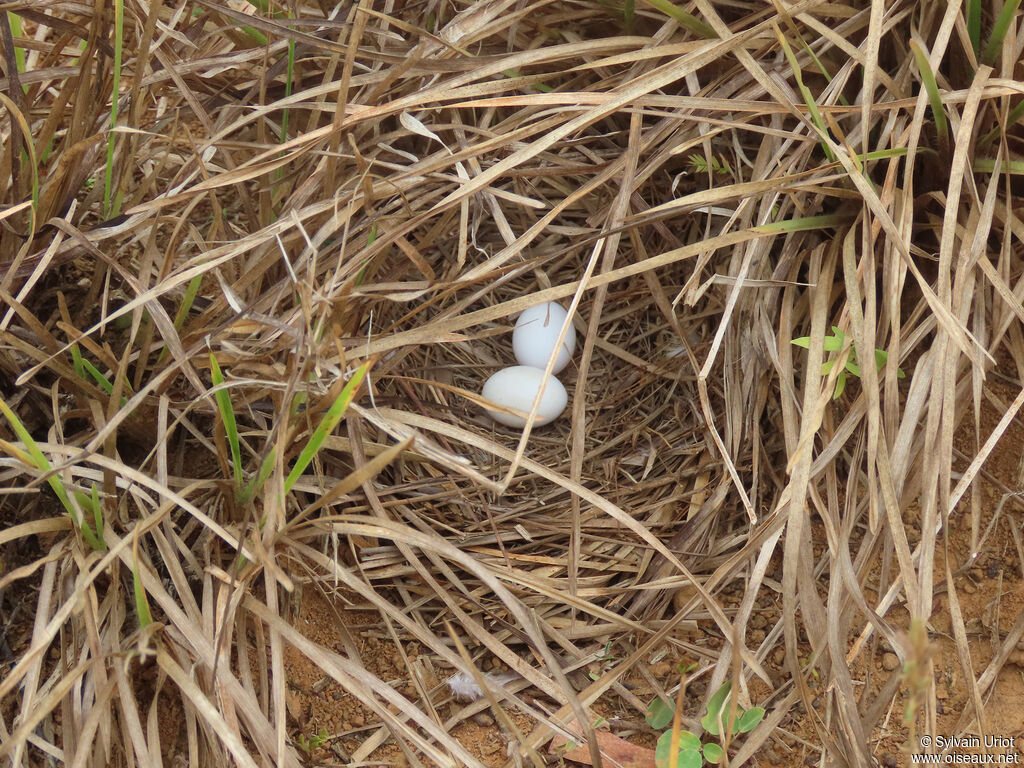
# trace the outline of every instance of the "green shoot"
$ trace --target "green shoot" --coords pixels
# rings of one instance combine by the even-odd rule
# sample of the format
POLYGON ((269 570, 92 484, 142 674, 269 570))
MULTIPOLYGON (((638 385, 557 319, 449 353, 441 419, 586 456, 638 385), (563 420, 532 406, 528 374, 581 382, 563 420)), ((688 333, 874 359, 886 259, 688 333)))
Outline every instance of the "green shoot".
POLYGON ((996 20, 990 37, 981 57, 982 63, 990 65, 994 63, 1018 8, 1021 0, 1007 0, 996 20))
POLYGON ((191 309, 202 282, 202 275, 196 275, 189 283, 187 287, 180 306, 175 316, 173 323, 175 330, 180 330, 183 325, 186 318, 191 309))
MULTIPOLYGON (((812 122, 822 136, 828 136, 829 132, 815 100, 808 87, 804 84, 799 64, 787 40, 780 30, 776 29, 777 36, 792 70, 798 87, 804 99, 812 122)), ((835 162, 836 158, 824 140, 820 139, 822 147, 826 156, 830 162, 835 162)))
POLYGON ((134 567, 132 571, 133 588, 135 605, 140 626, 143 630, 150 625, 153 621, 147 598, 139 576, 139 565, 137 547, 137 538, 133 540, 133 559, 134 567))
POLYGON ((713 173, 722 174, 732 174, 732 167, 726 158, 720 158, 713 155, 712 154, 710 164, 705 157, 697 153, 692 153, 688 158, 690 164, 696 173, 706 174, 709 170, 713 173))
MULTIPOLYGON (((845 389, 847 374, 860 378, 861 372, 857 361, 855 349, 851 348, 844 369, 838 374, 833 395, 833 400, 838 399, 845 389)), ((824 337, 824 351, 837 352, 843 348, 845 341, 845 335, 838 327, 832 326, 833 335, 824 337)), ((876 369, 880 372, 887 362, 887 352, 877 348, 875 352, 876 369)), ((806 349, 810 348, 810 337, 805 336, 792 340, 792 344, 806 349)), ((822 376, 828 376, 835 364, 835 359, 824 363, 821 370, 822 376)), ((905 373, 901 368, 897 368, 897 378, 905 378, 905 373)))
POLYGON ((976 57, 980 53, 980 48, 981 2, 981 0, 966 0, 965 9, 968 36, 976 57))
MULTIPOLYGON (((72 499, 59 476, 52 473, 46 480, 71 518, 74 525, 81 533, 87 544, 95 551, 106 551, 106 545, 102 539, 102 512, 97 493, 94 487, 92 498, 80 492, 72 499), (82 516, 79 504, 91 508, 99 536, 82 516)), ((5 450, 16 459, 45 473, 50 473, 52 467, 18 417, 9 407, 4 400, 0 397, 0 411, 7 420, 15 434, 28 450, 27 454, 16 447, 4 441, 0 441, 5 450)))
POLYGON ((304 734, 300 734, 295 744, 305 753, 310 754, 315 750, 321 747, 328 739, 328 734, 325 728, 321 728, 317 733, 312 736, 307 738, 304 734))
POLYGON ((678 7, 668 0, 647 0, 648 4, 675 20, 678 24, 704 39, 716 39, 718 36, 713 29, 701 20, 678 7))
MULTIPOLYGON (((11 11, 7 11, 7 15, 13 38, 18 38, 22 37, 22 30, 20 16, 11 11)), ((23 74, 26 70, 26 61, 25 48, 15 45, 14 50, 15 60, 18 72, 23 74)), ((22 85, 22 90, 27 93, 28 89, 27 85, 22 85)))
POLYGON ((276 459, 276 449, 272 448, 268 453, 261 465, 258 472, 246 487, 239 495, 239 501, 244 504, 249 502, 258 492, 269 478, 273 470, 276 459))
MULTIPOLYGON (((995 169, 995 158, 983 157, 975 160, 972 166, 976 172, 987 173, 992 173, 995 169)), ((1016 160, 1002 162, 1002 172, 1012 175, 1024 175, 1024 161, 1016 160)))
POLYGON ((242 471, 239 436, 236 422, 229 393, 224 386, 224 377, 213 353, 210 354, 211 378, 216 389, 215 397, 231 453, 234 482, 237 490, 242 487, 242 471))
POLYGON ((344 414, 368 371, 369 364, 364 364, 358 368, 331 406, 324 418, 314 431, 308 442, 301 452, 285 482, 284 491, 288 493, 312 461, 326 438, 333 430, 344 414))
MULTIPOLYGON (((311 462, 327 437, 340 420, 369 369, 369 363, 358 368, 336 399, 300 454, 286 480, 284 491, 288 493, 311 462)), ((272 448, 265 457, 257 473, 246 487, 239 494, 239 501, 244 504, 249 502, 260 490, 272 473, 277 456, 276 448, 272 448)))
MULTIPOLYGON (((1008 111, 1005 125, 1005 129, 1008 129, 1021 119, 1024 115, 1024 100, 1008 111)), ((990 144, 1001 136, 1004 129, 1003 125, 997 125, 980 139, 979 144, 990 144)))
POLYGON ((943 109, 941 96, 934 73, 929 64, 927 54, 915 40, 911 40, 910 45, 921 76, 922 83, 928 95, 929 101, 934 118, 938 137, 944 147, 948 141, 948 130, 946 117, 943 109))

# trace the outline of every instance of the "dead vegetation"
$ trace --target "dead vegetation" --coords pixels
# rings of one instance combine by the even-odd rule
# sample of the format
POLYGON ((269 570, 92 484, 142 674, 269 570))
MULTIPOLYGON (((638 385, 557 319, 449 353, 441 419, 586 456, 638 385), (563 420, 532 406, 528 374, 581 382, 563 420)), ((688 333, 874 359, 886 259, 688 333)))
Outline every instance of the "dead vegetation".
MULTIPOLYGON (((380 719, 348 760, 359 764, 392 738, 411 765, 481 765, 450 733, 474 706, 446 718, 435 707, 448 693, 432 679, 495 657, 525 680, 505 687, 534 723, 515 747, 520 764, 542 765, 553 733, 593 733, 593 702, 611 693, 641 718, 646 705, 626 681, 639 674, 662 692, 647 667, 664 648, 694 657, 709 694, 730 678, 745 707, 756 677, 768 688, 766 720, 733 751, 733 765, 752 757, 802 701, 820 758, 864 766, 876 751, 872 731, 901 688, 919 702, 912 733, 935 732, 936 697, 926 644, 909 631, 931 616, 937 565, 948 515, 970 516, 978 548, 987 517, 972 481, 1024 400, 1021 395, 954 473, 954 430, 978 413, 996 359, 1021 367, 1021 105, 1019 13, 999 35, 1000 3, 711 3, 532 2, 374 3, 98 0, 91 4, 15 1, 4 4, 0 198, 0 360, 3 382, 0 614, 10 651, 0 686, 0 756, 12 765, 156 765, 176 753, 195 765, 300 765, 286 706, 285 647, 295 647, 380 719), (510 328, 520 310, 548 299, 572 308, 581 344, 565 374, 571 412, 551 426, 515 433, 488 420, 476 394, 488 374, 511 362, 510 328), (304 593, 320 588, 378 614, 382 632, 424 650, 409 666, 413 697, 367 671, 356 634, 340 649, 306 640, 289 618, 304 593), (901 659, 886 683, 864 689, 851 672, 882 638, 901 659), (183 723, 179 745, 161 742, 159 701, 177 702, 183 723), (833 400, 844 362, 871 360, 884 349, 890 364, 860 366, 833 400), (748 641, 749 618, 771 606, 775 616, 758 643, 748 641), (606 662, 581 685, 571 672, 599 657, 606 662), (783 647, 785 675, 769 674, 765 663, 783 647), (694 645, 685 634, 699 624, 714 642, 694 645), (292 469, 307 445, 320 446, 304 469, 292 469), (932 71, 943 120, 928 102, 932 71), (540 699, 515 698, 527 684, 540 699)), ((971 670, 963 622, 949 590, 968 699, 978 709, 997 672, 971 670)))

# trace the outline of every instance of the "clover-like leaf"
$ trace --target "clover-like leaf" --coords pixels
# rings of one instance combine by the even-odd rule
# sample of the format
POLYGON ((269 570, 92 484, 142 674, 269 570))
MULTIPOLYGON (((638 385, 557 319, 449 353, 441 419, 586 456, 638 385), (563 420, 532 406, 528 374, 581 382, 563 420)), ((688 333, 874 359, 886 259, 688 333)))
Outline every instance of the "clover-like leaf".
POLYGON ((724 753, 720 745, 713 743, 708 743, 703 745, 703 756, 706 761, 713 764, 718 764, 721 760, 724 753))
POLYGON ((727 681, 715 692, 709 701, 707 707, 707 713, 701 721, 702 727, 708 732, 716 736, 720 735, 718 722, 719 716, 728 697, 731 686, 731 681, 727 681))
POLYGON ((701 768, 703 761, 700 750, 701 746, 699 738, 686 730, 679 733, 679 746, 674 765, 670 763, 671 755, 672 730, 667 730, 662 734, 657 743, 655 753, 655 761, 657 768, 701 768))
POLYGON ((746 733, 752 730, 760 723, 765 714, 765 709, 761 707, 755 706, 743 712, 736 722, 734 730, 737 733, 746 733))
POLYGON ((672 705, 667 703, 659 697, 655 697, 647 708, 646 719, 647 724, 656 730, 661 730, 667 727, 672 721, 674 713, 674 709, 672 705))

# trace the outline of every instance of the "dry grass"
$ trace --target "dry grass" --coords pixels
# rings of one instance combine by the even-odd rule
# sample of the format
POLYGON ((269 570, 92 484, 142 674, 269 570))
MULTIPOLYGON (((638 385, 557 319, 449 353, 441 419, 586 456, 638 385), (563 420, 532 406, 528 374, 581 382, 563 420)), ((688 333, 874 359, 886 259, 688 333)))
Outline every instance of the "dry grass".
MULTIPOLYGON (((686 8, 715 33, 707 37, 642 1, 631 16, 620 2, 276 3, 265 13, 240 0, 98 0, 92 4, 49 1, 5 4, 0 237, 0 356, 6 401, 53 468, 31 463, 26 442, 3 422, 0 608, 31 617, 0 682, 0 757, 14 765, 160 765, 158 697, 180 701, 190 765, 299 765, 285 708, 284 648, 292 644, 377 714, 383 724, 350 759, 357 764, 392 737, 413 765, 480 765, 451 735, 424 688, 413 703, 365 669, 354 639, 342 654, 302 638, 288 618, 303 589, 338 588, 354 607, 372 607, 396 639, 416 639, 436 666, 462 669, 485 654, 499 658, 545 697, 532 733, 522 734, 522 762, 535 765, 551 732, 591 728, 590 705, 608 691, 643 709, 623 682, 668 643, 696 656, 710 693, 728 678, 743 692, 754 675, 773 688, 766 720, 741 746, 735 765, 756 752, 798 700, 816 714, 817 744, 830 758, 865 765, 882 703, 861 697, 850 668, 879 635, 922 670, 917 731, 934 729, 936 701, 923 647, 889 611, 902 604, 916 623, 931 616, 936 555, 949 512, 983 518, 972 481, 994 443, 980 439, 969 471, 953 473, 953 433, 962 417, 978 422, 986 375, 998 354, 1024 364, 1019 208, 1013 206, 1021 165, 1019 15, 986 64, 978 64, 967 3, 693 3, 686 8), (477 403, 482 380, 511 360, 509 329, 520 309, 552 298, 572 307, 583 344, 566 374, 572 415, 520 435, 491 423, 477 403), (302 477, 289 486, 289 468, 351 375, 370 362, 367 381, 302 477), (869 361, 878 347, 907 372, 867 365, 833 403, 839 366, 820 376, 831 325, 852 340, 838 355, 869 361), (53 483, 100 497, 103 547, 91 547, 50 491, 53 483), (240 498, 229 436, 214 393, 227 392, 240 436, 241 481, 271 470, 255 500, 240 498), (936 127, 910 40, 931 62, 949 130, 936 127), (781 605, 781 619, 758 647, 746 644, 746 621, 768 601, 781 605), (615 659, 581 691, 563 673, 599 652, 615 659), (694 620, 722 639, 712 650, 680 639, 694 620), (781 645, 791 680, 771 679, 763 661, 781 645), (213 386, 211 354, 226 378, 213 386)), ((976 707, 995 676, 964 669, 976 707)), ((985 48, 995 13, 985 4, 979 48, 985 48)), ((85 515, 89 500, 71 493, 72 508, 85 515)), ((1017 397, 994 440, 1024 402, 1017 397)))

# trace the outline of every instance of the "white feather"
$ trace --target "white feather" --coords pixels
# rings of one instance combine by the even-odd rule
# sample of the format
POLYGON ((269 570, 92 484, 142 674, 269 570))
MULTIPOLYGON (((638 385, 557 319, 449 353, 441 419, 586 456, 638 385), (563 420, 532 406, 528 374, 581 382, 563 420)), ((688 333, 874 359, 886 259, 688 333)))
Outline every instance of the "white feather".
MULTIPOLYGON (((471 702, 483 698, 484 694, 471 673, 460 672, 453 675, 446 682, 454 699, 471 702)), ((498 674, 489 673, 484 675, 484 681, 493 689, 497 689, 511 682, 520 679, 519 675, 513 672, 498 674)))

